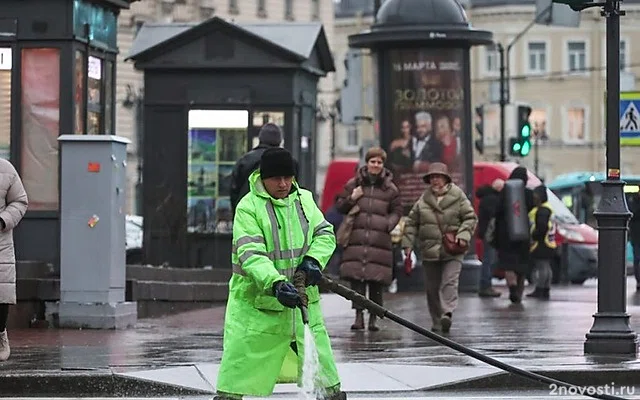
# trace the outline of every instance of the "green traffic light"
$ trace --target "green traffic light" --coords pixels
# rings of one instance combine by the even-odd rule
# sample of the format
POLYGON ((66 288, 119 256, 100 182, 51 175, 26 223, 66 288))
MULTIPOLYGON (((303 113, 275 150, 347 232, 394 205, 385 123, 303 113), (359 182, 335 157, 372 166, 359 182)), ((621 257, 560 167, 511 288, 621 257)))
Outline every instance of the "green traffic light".
POLYGON ((513 151, 518 152, 521 150, 521 144, 519 143, 514 143, 512 149, 513 147, 513 151))
POLYGON ((520 151, 520 155, 525 156, 529 154, 531 149, 531 145, 529 141, 525 141, 522 146, 520 151))
POLYGON ((530 126, 527 124, 522 127, 521 134, 522 137, 526 137, 525 138, 530 136, 530 126))

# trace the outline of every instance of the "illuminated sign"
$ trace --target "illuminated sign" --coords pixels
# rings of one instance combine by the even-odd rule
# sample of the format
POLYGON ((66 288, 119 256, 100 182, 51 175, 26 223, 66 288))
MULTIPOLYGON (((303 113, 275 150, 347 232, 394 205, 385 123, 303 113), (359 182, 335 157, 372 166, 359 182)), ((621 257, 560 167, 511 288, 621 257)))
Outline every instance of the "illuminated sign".
POLYGON ((0 48, 0 70, 11 70, 12 68, 12 49, 10 48, 0 48))
POLYGON ((640 187, 637 185, 625 185, 624 188, 624 192, 627 193, 637 193, 640 191, 640 187))

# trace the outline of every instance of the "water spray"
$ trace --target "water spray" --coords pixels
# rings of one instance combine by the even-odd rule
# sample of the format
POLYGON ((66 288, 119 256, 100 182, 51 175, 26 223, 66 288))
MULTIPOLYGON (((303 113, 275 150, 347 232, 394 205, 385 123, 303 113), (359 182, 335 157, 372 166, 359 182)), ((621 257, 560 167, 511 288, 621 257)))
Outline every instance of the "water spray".
MULTIPOLYGON (((511 373, 540 383, 549 384, 553 384, 564 387, 579 389, 579 386, 551 378, 535 373, 504 363, 493 358, 482 354, 458 343, 439 335, 402 318, 354 291, 333 281, 325 276, 323 276, 319 284, 326 289, 364 307, 372 313, 380 318, 387 318, 413 331, 429 338, 445 346, 453 349, 485 363, 511 373)), ((584 395, 593 398, 607 400, 625 400, 624 398, 605 394, 590 394, 584 393, 584 395)), ((305 312, 307 303, 305 302, 303 317, 305 312)), ((297 277, 294 274, 294 286, 297 277)), ((302 282, 304 287, 304 278, 302 282)), ((304 297, 306 300, 306 293, 304 297)))

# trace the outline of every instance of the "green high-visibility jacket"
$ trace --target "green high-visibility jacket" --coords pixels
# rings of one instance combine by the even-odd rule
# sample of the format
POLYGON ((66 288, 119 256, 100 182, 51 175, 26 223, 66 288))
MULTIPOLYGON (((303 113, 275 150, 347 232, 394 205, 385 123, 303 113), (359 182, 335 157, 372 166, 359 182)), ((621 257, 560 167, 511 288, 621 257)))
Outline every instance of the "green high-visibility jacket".
MULTIPOLYGON (((280 304, 272 292, 274 283, 285 280, 291 281, 295 270, 305 255, 314 258, 324 268, 334 251, 336 243, 332 225, 326 221, 309 191, 302 189, 294 182, 294 189, 286 199, 274 199, 266 192, 258 170, 250 176, 250 192, 240 200, 236 210, 233 226, 232 274, 225 317, 222 359, 216 386, 219 392, 255 396, 266 396, 272 393, 292 341, 298 342, 298 383, 301 377, 304 351, 304 329, 300 310, 287 308, 280 304)), ((318 286, 307 287, 309 322, 317 347, 321 371, 321 386, 332 387, 340 383, 328 335, 321 312, 318 286)))

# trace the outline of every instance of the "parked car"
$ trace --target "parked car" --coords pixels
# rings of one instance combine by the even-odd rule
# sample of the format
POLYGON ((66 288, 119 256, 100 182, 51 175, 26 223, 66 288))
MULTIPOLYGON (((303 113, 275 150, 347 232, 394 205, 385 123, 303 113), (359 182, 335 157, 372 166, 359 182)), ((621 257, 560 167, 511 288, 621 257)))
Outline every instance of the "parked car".
POLYGON ((125 240, 126 256, 126 265, 141 264, 143 256, 142 250, 143 238, 143 217, 135 215, 126 215, 126 236, 125 240))

